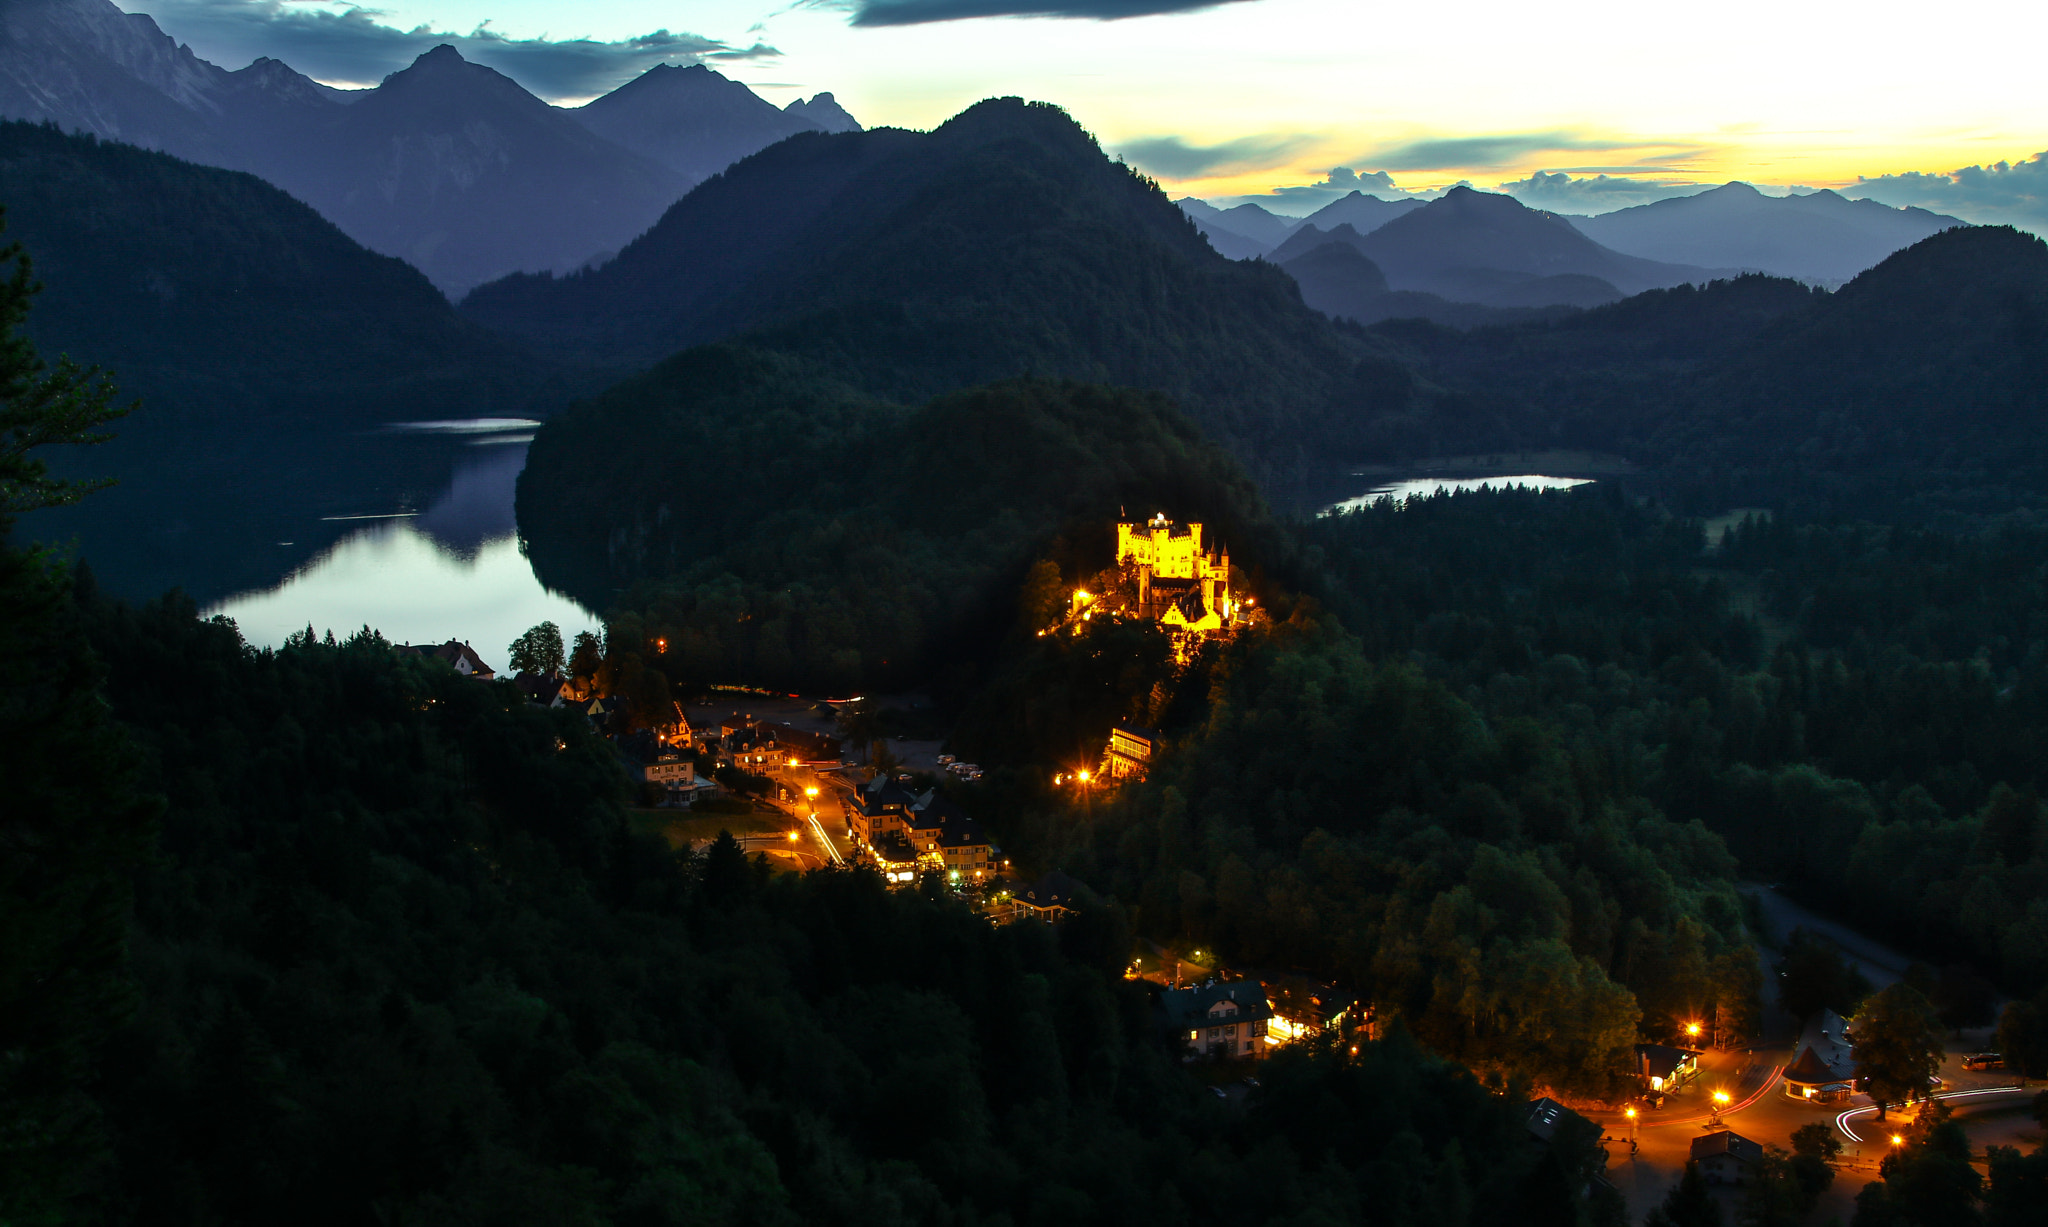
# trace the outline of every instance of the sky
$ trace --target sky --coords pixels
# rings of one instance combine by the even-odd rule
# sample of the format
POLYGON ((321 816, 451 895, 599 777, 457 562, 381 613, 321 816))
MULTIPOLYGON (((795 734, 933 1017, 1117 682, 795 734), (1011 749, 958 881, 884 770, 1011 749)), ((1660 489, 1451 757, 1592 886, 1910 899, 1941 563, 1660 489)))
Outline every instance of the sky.
POLYGON ((577 103, 659 63, 704 62, 779 104, 828 90, 864 124, 929 128, 984 96, 1015 95, 1062 104, 1110 150, 1158 179, 1169 192, 1302 214, 1357 187, 1385 197, 1468 182, 1561 212, 1596 213, 1739 178, 1778 190, 1819 188, 2048 230, 2048 97, 2030 51, 2048 41, 2048 4, 2007 0, 1953 0, 1948 5, 1732 0, 1710 5, 1581 0, 1379 4, 1350 0, 787 0, 387 0, 373 8, 318 0, 117 0, 230 69, 268 54, 331 84, 370 85, 438 42, 448 42, 554 102, 577 103))

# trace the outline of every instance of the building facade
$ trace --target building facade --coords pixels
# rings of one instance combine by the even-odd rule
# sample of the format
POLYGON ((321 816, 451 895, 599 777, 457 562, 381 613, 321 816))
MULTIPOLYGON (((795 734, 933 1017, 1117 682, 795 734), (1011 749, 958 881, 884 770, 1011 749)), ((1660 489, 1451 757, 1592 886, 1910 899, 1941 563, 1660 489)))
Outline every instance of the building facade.
POLYGON ((1263 1059, 1268 1053, 1268 1027, 1273 1014, 1261 984, 1254 980, 1214 981, 1183 989, 1163 990, 1160 1001, 1167 1028, 1178 1036, 1184 1046, 1184 1060, 1201 1058, 1251 1060, 1263 1059))

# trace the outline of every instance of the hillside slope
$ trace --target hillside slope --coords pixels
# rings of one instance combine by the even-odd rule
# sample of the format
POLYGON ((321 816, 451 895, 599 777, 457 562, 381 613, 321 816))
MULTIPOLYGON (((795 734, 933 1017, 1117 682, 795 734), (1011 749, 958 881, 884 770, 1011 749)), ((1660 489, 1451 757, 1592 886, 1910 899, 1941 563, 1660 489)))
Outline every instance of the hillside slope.
POLYGON ((1362 238, 1359 249, 1381 267, 1395 289, 1421 290, 1465 301, 1485 301, 1497 291, 1530 278, 1575 275, 1602 280, 1624 294, 1709 279, 1717 270, 1656 262, 1612 251, 1588 238, 1562 217, 1527 208, 1510 197, 1457 187, 1436 200, 1390 220, 1362 238))
POLYGON ((477 289, 461 305, 472 320, 623 363, 649 360, 691 345, 744 335, 755 345, 804 356, 874 395, 906 402, 1017 373, 1108 381, 1166 391, 1218 436, 1263 454, 1316 446, 1331 426, 1321 407, 1359 349, 1302 304, 1291 280, 1272 266, 1224 260, 1154 184, 1106 158, 1095 141, 1058 108, 1005 98, 979 103, 930 133, 887 130, 797 137, 750 157, 681 200, 652 230, 602 268, 567 277, 519 276, 477 289))

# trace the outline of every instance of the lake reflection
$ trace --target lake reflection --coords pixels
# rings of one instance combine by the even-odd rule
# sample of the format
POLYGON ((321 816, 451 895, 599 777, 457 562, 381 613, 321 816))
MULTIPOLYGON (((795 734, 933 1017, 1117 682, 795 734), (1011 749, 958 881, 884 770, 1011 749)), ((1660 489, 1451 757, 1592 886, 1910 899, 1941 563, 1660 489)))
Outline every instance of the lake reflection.
POLYGON ((205 611, 233 618, 251 645, 277 647, 288 634, 310 627, 343 637, 367 624, 394 642, 437 643, 453 638, 470 642, 489 665, 504 671, 506 646, 523 631, 543 621, 554 621, 570 639, 580 630, 599 630, 599 619, 569 599, 542 587, 518 547, 513 505, 517 477, 524 464, 532 423, 491 420, 415 424, 426 433, 477 436, 462 447, 447 486, 418 513, 372 509, 320 517, 330 523, 360 520, 362 524, 270 589, 230 597, 205 611))
POLYGON ((1403 502, 1410 498, 1430 496, 1439 493, 1487 488, 1565 489, 1591 483, 1593 479, 1525 474, 1467 478, 1413 478, 1378 485, 1361 495, 1329 506, 1318 514, 1325 516, 1362 508, 1382 499, 1403 502))

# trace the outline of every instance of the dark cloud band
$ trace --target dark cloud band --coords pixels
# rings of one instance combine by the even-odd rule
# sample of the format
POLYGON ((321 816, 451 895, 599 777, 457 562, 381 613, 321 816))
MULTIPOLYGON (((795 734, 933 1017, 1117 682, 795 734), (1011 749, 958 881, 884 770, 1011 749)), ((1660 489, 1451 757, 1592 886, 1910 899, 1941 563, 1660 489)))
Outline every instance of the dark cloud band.
POLYGON ((1131 163, 1147 173, 1174 180, 1198 178, 1221 173, 1264 169, 1283 164, 1292 152, 1305 144, 1305 138, 1273 135, 1247 137, 1210 146, 1194 146, 1175 136, 1134 140, 1119 146, 1117 151, 1131 163))
POLYGON ((885 26, 919 24, 979 18, 1029 16, 1109 20, 1195 11, 1249 0, 852 0, 852 24, 859 26, 885 26))

